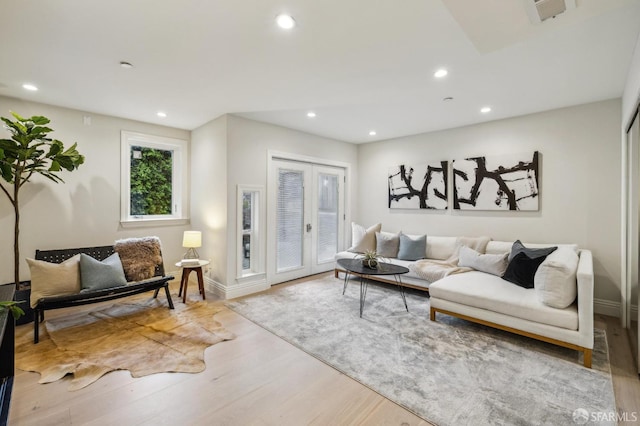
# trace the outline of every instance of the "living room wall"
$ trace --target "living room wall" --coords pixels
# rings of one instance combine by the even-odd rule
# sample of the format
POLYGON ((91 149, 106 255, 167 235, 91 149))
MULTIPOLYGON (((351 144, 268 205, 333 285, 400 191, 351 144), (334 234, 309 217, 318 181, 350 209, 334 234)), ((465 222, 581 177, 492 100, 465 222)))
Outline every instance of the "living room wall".
MULTIPOLYGON (((194 130, 192 136, 193 163, 192 180, 192 224, 204 227, 208 234, 203 234, 202 255, 212 259, 214 263, 208 276, 210 284, 219 295, 231 297, 256 290, 251 283, 241 283, 236 280, 237 245, 236 230, 236 197, 238 184, 262 186, 267 197, 272 195, 266 193, 267 183, 268 153, 272 151, 351 164, 353 183, 357 172, 357 145, 325 138, 286 128, 231 115, 225 115, 194 130), (225 208, 225 214, 220 212, 219 208, 225 208)), ((266 235, 263 236, 261 252, 266 253, 266 235)), ((355 206, 355 197, 351 195, 351 204, 355 206)))
MULTIPOLYGON (((357 187, 358 219, 365 227, 380 221, 386 231, 433 235, 472 236, 487 235, 497 240, 513 241, 519 239, 526 243, 574 243, 593 252, 594 260, 596 308, 616 315, 620 300, 621 240, 621 187, 620 178, 621 148, 620 143, 621 99, 616 99, 458 128, 367 144, 359 145, 359 183, 357 187), (408 163, 413 164, 505 153, 531 153, 536 150, 541 153, 540 170, 540 209, 536 212, 476 212, 452 210, 451 199, 448 211, 418 210, 389 210, 387 198, 387 172, 390 167, 408 163)), ((452 179, 449 171, 449 199, 452 195, 452 179)))
MULTIPOLYGON (((77 141, 79 152, 85 156, 85 163, 72 173, 63 171, 60 175, 67 183, 55 184, 40 176, 35 176, 21 191, 21 279, 29 279, 29 270, 24 258, 34 256, 36 249, 48 249, 108 245, 121 238, 155 235, 162 240, 166 268, 172 271, 173 264, 181 258, 183 250, 181 246, 182 233, 188 226, 140 227, 123 229, 120 224, 120 131, 126 130, 186 140, 191 139, 189 131, 155 125, 0 96, 0 110, 2 116, 10 116, 10 111, 14 111, 23 116, 44 115, 51 119, 52 136, 64 142, 67 147, 77 141), (83 116, 91 117, 91 125, 83 124, 83 116)), ((13 283, 13 209, 3 193, 0 199, 0 283, 13 283)), ((4 138, 10 135, 4 129, 0 129, 0 137, 4 138)))

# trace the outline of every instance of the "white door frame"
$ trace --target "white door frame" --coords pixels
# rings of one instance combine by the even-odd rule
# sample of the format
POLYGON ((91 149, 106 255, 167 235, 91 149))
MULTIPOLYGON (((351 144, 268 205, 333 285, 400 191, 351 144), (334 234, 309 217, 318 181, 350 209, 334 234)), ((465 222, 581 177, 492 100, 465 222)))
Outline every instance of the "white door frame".
POLYGON ((342 239, 339 243, 338 251, 345 249, 347 243, 346 239, 350 233, 346 231, 348 225, 351 221, 351 180, 352 167, 349 163, 304 155, 295 154, 272 150, 268 150, 267 155, 267 230, 267 269, 267 284, 272 286, 276 272, 275 263, 275 254, 276 240, 275 231, 276 227, 275 198, 277 191, 275 184, 274 167, 272 162, 279 160, 292 161, 317 165, 334 167, 344 169, 345 178, 344 193, 344 215, 345 231, 342 239))

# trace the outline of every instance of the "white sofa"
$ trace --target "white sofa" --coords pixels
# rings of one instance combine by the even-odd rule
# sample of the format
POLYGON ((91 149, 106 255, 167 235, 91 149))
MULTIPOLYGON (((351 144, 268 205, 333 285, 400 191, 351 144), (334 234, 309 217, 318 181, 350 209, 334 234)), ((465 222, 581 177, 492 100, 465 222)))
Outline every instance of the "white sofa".
MULTIPOLYGON (((575 245, 564 245, 576 250, 579 258, 576 275, 577 299, 566 308, 553 308, 541 302, 534 288, 526 289, 511 283, 497 276, 478 271, 474 271, 451 275, 431 283, 420 278, 410 266, 414 262, 390 258, 385 261, 411 268, 409 272, 401 277, 404 286, 430 291, 430 317, 434 322, 438 312, 569 348, 582 352, 584 365, 590 368, 594 338, 593 325, 593 289, 594 285, 592 256, 590 250, 578 250, 575 245)), ((457 237, 427 236, 426 259, 446 260, 455 252, 457 237)), ((500 254, 509 252, 513 242, 490 241, 486 248, 486 254, 500 254)), ((357 253, 345 251, 336 254, 336 259, 352 259, 357 253)), ((533 248, 555 246, 564 246, 556 244, 524 244, 528 247, 533 248)), ((371 279, 396 284, 383 277, 371 276, 371 279)), ((335 275, 345 271, 336 265, 335 275)))

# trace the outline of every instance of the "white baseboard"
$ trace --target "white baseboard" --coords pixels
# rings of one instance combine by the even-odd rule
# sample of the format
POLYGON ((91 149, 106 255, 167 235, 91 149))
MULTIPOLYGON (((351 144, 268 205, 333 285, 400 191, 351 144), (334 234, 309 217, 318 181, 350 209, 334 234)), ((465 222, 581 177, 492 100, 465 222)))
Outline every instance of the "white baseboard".
POLYGON ((205 277, 205 288, 222 299, 231 299, 266 290, 270 288, 265 279, 259 279, 259 280, 242 283, 238 283, 231 286, 226 286, 208 277, 205 277))
POLYGON ((621 306, 620 302, 615 302, 603 299, 594 299, 594 313, 599 314, 620 318, 621 316, 621 306))

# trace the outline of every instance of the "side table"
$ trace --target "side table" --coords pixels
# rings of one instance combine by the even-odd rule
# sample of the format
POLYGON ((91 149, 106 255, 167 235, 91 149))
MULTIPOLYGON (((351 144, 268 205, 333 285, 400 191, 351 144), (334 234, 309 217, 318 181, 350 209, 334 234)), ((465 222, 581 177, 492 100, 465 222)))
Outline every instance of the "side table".
POLYGON ((179 292, 178 296, 180 297, 182 295, 183 299, 183 303, 186 303, 186 295, 190 272, 195 271, 197 275, 199 290, 203 300, 205 300, 205 295, 203 275, 202 268, 210 263, 209 261, 205 260, 199 260, 197 265, 184 265, 180 262, 176 263, 176 266, 182 268, 182 274, 179 292))

